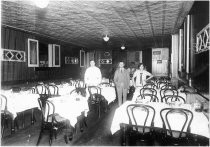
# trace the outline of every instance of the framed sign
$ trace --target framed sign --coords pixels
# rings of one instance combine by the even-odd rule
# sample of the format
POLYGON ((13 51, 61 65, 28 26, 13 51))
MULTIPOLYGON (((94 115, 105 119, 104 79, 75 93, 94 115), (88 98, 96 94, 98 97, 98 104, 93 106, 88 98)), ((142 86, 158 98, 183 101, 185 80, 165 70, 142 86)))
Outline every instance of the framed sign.
POLYGON ((100 59, 100 64, 112 64, 112 59, 100 59))
POLYGON ((78 58, 76 57, 70 57, 66 56, 65 59, 65 64, 78 64, 78 58))
POLYGON ((32 39, 28 39, 28 67, 39 67, 39 49, 38 40, 32 39))
POLYGON ((85 65, 85 51, 81 50, 80 51, 80 67, 84 67, 85 65))

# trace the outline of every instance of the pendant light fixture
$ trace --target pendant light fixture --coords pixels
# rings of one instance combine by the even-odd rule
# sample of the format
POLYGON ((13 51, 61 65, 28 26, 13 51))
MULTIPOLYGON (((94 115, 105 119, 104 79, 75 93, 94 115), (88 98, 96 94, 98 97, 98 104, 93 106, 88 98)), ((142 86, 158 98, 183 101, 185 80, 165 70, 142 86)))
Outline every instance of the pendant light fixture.
POLYGON ((35 5, 40 8, 44 8, 48 6, 49 2, 49 0, 34 0, 35 5))
POLYGON ((107 35, 103 38, 106 43, 109 39, 109 38, 107 35))
POLYGON ((123 46, 122 44, 121 49, 124 50, 125 48, 124 44, 123 46))

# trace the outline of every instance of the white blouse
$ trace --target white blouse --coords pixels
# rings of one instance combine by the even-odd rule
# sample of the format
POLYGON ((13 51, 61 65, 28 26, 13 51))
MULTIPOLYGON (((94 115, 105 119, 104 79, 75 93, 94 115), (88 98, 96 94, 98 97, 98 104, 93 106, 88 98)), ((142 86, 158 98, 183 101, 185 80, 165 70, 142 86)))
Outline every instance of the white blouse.
POLYGON ((136 70, 134 73, 133 78, 133 80, 135 84, 135 86, 142 86, 146 84, 146 77, 148 76, 152 76, 152 74, 145 70, 141 71, 140 70, 136 70), (136 78, 136 82, 135 83, 134 78, 136 78), (142 81, 141 79, 142 76, 142 81))

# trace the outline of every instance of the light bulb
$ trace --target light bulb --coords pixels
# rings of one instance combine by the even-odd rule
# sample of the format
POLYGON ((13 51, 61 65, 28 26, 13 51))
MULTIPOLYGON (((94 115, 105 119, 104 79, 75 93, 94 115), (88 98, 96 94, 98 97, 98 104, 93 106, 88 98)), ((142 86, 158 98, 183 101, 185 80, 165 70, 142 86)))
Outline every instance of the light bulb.
POLYGON ((109 38, 107 35, 103 38, 106 43, 109 39, 109 38))
POLYGON ((121 49, 124 50, 125 48, 125 46, 121 46, 121 49))
POLYGON ((36 0, 34 1, 36 6, 40 8, 44 8, 48 6, 49 2, 49 0, 36 0))

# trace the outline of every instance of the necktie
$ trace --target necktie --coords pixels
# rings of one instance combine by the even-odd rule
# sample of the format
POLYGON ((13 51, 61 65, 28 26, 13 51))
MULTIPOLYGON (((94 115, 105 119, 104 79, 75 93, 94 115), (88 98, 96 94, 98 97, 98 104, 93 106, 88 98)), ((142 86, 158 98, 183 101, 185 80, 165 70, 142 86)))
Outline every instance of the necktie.
POLYGON ((140 83, 142 86, 142 73, 140 73, 140 83))

